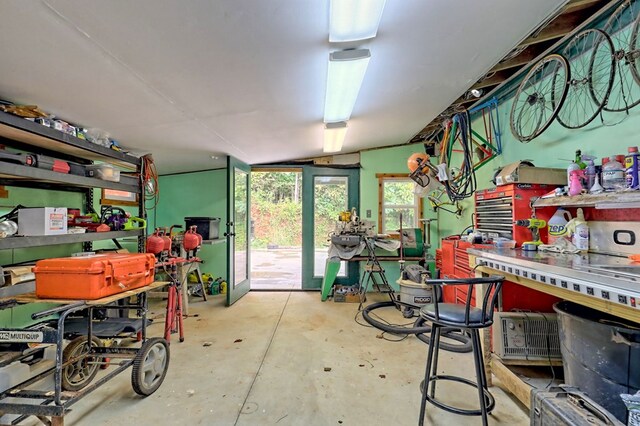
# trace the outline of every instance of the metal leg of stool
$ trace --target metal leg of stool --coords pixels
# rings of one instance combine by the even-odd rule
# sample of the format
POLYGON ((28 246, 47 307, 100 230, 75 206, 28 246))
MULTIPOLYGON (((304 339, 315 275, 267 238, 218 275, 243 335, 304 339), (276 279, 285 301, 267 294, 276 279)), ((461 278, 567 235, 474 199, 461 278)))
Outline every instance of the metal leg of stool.
POLYGON ((431 332, 431 343, 428 349, 428 354, 425 372, 421 395, 421 404, 419 422, 419 426, 424 426, 424 418, 426 410, 427 396, 428 389, 431 375, 431 370, 434 353, 434 349, 435 345, 433 345, 435 334, 439 326, 433 325, 431 332))
MULTIPOLYGON (((434 358, 432 371, 433 375, 437 375, 438 362, 439 354, 439 349, 441 334, 441 327, 435 327, 435 334, 434 339, 431 344, 434 346, 434 358)), ((435 393, 437 381, 435 380, 431 382, 430 394, 431 398, 435 398, 435 393)))
POLYGON ((482 358, 482 352, 480 344, 479 333, 477 329, 471 329, 472 341, 472 348, 474 361, 475 365, 477 385, 483 426, 488 426, 486 401, 484 391, 484 383, 487 379, 482 377, 482 373, 484 366, 482 358))
POLYGON ((479 335, 479 330, 476 329, 474 334, 473 332, 473 334, 477 340, 477 344, 480 349, 480 355, 479 357, 482 365, 481 372, 482 384, 483 388, 488 390, 488 384, 486 375, 486 371, 484 367, 484 359, 483 354, 482 347, 479 335))

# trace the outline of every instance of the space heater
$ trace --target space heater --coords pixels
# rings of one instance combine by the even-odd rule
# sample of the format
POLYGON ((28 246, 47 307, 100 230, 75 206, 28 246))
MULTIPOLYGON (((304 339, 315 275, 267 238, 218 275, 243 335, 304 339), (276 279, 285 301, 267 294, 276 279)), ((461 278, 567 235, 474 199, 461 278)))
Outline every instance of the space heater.
POLYGON ((493 326, 493 350, 502 360, 535 361, 545 361, 549 362, 562 360, 558 330, 557 315, 550 313, 512 312, 495 312, 495 320, 493 326))

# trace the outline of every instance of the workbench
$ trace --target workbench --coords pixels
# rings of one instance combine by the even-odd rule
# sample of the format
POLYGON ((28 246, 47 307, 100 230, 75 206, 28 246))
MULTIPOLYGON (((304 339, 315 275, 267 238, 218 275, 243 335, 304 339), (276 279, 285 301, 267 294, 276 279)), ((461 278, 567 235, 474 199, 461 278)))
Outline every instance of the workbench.
POLYGON ((56 346, 55 365, 32 377, 7 389, 0 393, 0 413, 21 415, 20 420, 34 415, 47 425, 63 426, 64 416, 73 404, 117 375, 133 365, 138 365, 138 370, 133 369, 132 382, 135 391, 144 396, 151 394, 160 386, 168 368, 168 346, 164 339, 155 338, 147 339, 146 335, 148 304, 147 293, 151 290, 167 285, 167 282, 155 282, 146 286, 94 300, 40 299, 33 292, 0 300, 0 304, 7 306, 26 303, 57 303, 58 307, 33 314, 31 319, 45 322, 28 328, 18 329, 0 329, 0 343, 26 344, 44 347, 52 344, 56 346), (141 319, 140 338, 143 345, 139 348, 116 345, 105 347, 99 344, 95 346, 93 311, 97 308, 113 310, 135 310, 141 319), (72 314, 87 310, 87 334, 78 338, 93 344, 83 343, 84 349, 69 359, 65 359, 64 343, 65 335, 65 320, 72 314), (141 365, 147 354, 159 347, 166 348, 167 356, 161 371, 152 371, 158 377, 151 383, 143 382, 139 373, 146 374, 145 367, 141 365), (73 364, 73 369, 81 368, 91 370, 86 376, 81 376, 82 384, 75 390, 64 390, 62 384, 63 371, 73 364), (51 375, 54 375, 54 390, 32 388, 51 375), (110 363, 114 368, 94 380, 99 365, 108 367, 110 363), (58 315, 57 319, 51 319, 53 315, 58 315), (125 301, 120 304, 113 304, 120 301, 125 301), (130 301, 135 296, 135 302, 130 301))
MULTIPOLYGON (((627 258, 596 254, 566 254, 508 249, 468 249, 470 268, 475 271, 476 276, 501 275, 508 281, 579 304, 609 314, 623 318, 640 324, 640 264, 634 263, 627 258)), ((496 357, 491 355, 490 333, 487 331, 481 334, 485 364, 488 372, 494 374, 506 388, 526 406, 530 408, 530 386, 513 373, 496 357)), ((476 298, 477 303, 482 303, 482 288, 478 286, 476 298)), ((488 374, 489 383, 492 375, 488 374)))

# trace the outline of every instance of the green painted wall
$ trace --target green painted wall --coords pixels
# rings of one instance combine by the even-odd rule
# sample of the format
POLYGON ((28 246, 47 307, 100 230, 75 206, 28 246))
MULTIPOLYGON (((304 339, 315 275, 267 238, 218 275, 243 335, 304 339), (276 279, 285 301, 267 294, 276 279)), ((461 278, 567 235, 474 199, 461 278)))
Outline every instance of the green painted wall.
MULTIPOLYGON (((382 173, 408 173, 407 164, 407 160, 410 155, 422 149, 420 145, 404 145, 396 147, 366 151, 362 152, 360 160, 361 165, 360 176, 360 216, 368 220, 373 220, 377 225, 379 208, 378 189, 378 180, 375 174, 382 173), (367 210, 371 210, 371 216, 367 217, 367 210)), ((396 286, 395 282, 399 277, 400 268, 398 262, 383 262, 387 278, 392 285, 396 286)), ((427 218, 436 218, 435 214, 425 202, 424 215, 427 218)), ((437 228, 434 226, 431 233, 432 243, 435 246, 438 240, 437 228)), ((433 253, 435 247, 430 251, 433 253)))
MULTIPOLYGON (((626 154, 628 146, 640 146, 640 135, 638 131, 640 124, 640 108, 631 111, 628 116, 624 113, 603 113, 604 125, 599 117, 583 129, 569 130, 555 122, 540 136, 527 144, 520 143, 512 134, 509 125, 511 101, 509 100, 499 106, 499 118, 502 130, 503 154, 478 171, 477 176, 479 190, 494 186, 490 182, 495 170, 518 160, 531 160, 538 167, 548 167, 565 168, 571 163, 565 160, 574 158, 576 149, 581 149, 582 153, 597 156, 596 164, 601 164, 599 159, 617 154, 626 154)), ((462 202, 465 207, 463 218, 459 220, 445 212, 439 215, 440 236, 445 236, 459 233, 470 224, 473 211, 473 199, 468 199, 462 202)), ((483 129, 483 124, 476 119, 473 123, 474 129, 483 129)))
MULTIPOLYGON (((216 217, 221 218, 220 237, 225 231, 227 200, 226 169, 214 170, 163 176, 159 178, 160 197, 156 212, 149 212, 149 233, 156 227, 166 227, 176 224, 184 225, 184 218, 189 216, 216 217)), ((226 277, 227 253, 226 241, 212 245, 204 245, 199 253, 204 262, 200 268, 203 273, 208 272, 216 276, 226 277)))

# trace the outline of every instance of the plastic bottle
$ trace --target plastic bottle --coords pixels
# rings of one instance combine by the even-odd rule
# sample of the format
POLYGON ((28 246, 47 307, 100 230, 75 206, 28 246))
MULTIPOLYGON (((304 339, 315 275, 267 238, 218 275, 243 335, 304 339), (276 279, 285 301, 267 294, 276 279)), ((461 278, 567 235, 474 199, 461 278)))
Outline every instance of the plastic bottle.
POLYGON ((580 169, 584 169, 588 166, 586 165, 588 164, 584 163, 583 158, 581 151, 582 150, 576 150, 575 157, 575 162, 579 167, 580 169))
POLYGON ((548 222, 548 244, 552 245, 559 239, 564 238, 567 233, 566 224, 572 219, 570 214, 568 211, 561 208, 558 208, 555 213, 548 222))
POLYGON ((570 174, 569 190, 568 195, 573 196, 581 194, 584 190, 583 183, 583 179, 585 176, 585 170, 573 170, 570 174))
POLYGON ((628 154, 625 158, 624 164, 626 176, 626 187, 632 189, 639 189, 639 159, 638 146, 634 147, 628 147, 628 154))
POLYGON ((584 217, 583 211, 580 207, 577 211, 577 215, 576 218, 572 219, 573 224, 572 229, 573 233, 572 237, 572 241, 576 248, 582 252, 587 252, 589 249, 589 228, 587 223, 584 217))
POLYGON ((596 167, 593 159, 589 159, 588 161, 587 159, 586 176, 586 188, 588 189, 592 188, 595 183, 597 174, 596 167))
POLYGON ((567 186, 569 186, 571 181, 571 172, 576 170, 580 170, 580 166, 574 161, 572 161, 572 163, 568 166, 567 171, 567 186))
POLYGON ((602 179, 601 184, 605 190, 617 190, 624 189, 626 184, 626 178, 624 166, 619 162, 617 161, 615 156, 611 156, 608 162, 602 166, 602 179))

